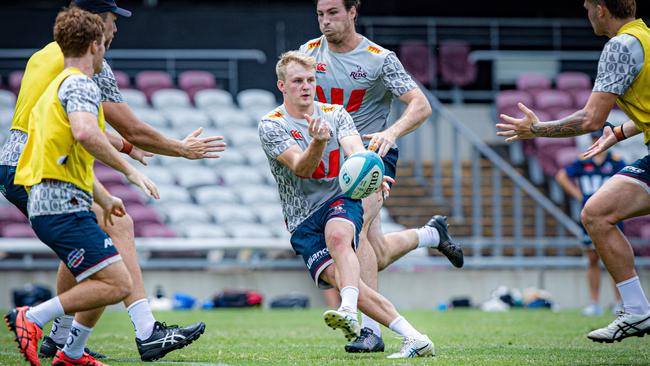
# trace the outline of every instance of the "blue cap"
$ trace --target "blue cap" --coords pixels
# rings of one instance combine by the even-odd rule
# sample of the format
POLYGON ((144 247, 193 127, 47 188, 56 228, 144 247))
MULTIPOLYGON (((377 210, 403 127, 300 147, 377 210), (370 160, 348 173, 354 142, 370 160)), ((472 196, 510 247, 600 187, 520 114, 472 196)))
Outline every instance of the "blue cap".
POLYGON ((129 17, 133 14, 131 12, 125 9, 121 8, 117 6, 114 0, 73 0, 73 3, 80 8, 87 11, 98 14, 100 13, 111 12, 118 15, 125 17, 129 17))

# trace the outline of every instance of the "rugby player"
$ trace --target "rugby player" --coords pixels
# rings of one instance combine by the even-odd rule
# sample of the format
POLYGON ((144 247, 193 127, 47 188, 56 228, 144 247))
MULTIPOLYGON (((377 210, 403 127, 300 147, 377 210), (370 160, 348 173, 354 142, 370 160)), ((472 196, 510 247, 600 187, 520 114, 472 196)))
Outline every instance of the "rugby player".
MULTIPOLYGON (((291 244, 296 253, 301 255, 315 283, 321 288, 336 287, 339 291, 342 299, 339 309, 325 312, 324 317, 326 324, 334 329, 341 329, 349 341, 360 336, 360 327, 357 318, 357 309, 404 337, 400 351, 393 354, 388 358, 408 358, 434 355, 434 346, 427 336, 420 333, 404 318, 398 314, 394 306, 384 297, 366 285, 360 278, 360 265, 355 252, 363 222, 363 210, 361 201, 344 197, 338 183, 338 173, 345 156, 366 150, 350 116, 343 107, 314 101, 316 89, 316 59, 299 52, 291 51, 282 55, 276 66, 277 84, 285 103, 262 118, 258 128, 263 148, 268 158, 272 173, 277 183, 287 227, 291 235, 291 244)), ((392 178, 386 176, 386 182, 393 182, 392 178)), ((389 190, 386 183, 384 190, 389 190)))
MULTIPOLYGON (((592 156, 604 151, 619 141, 643 132, 645 145, 650 144, 650 30, 642 19, 636 19, 636 0, 585 0, 583 4, 595 34, 609 37, 599 60, 597 77, 591 94, 584 108, 562 119, 541 122, 532 110, 520 103, 519 107, 525 116, 520 119, 501 114, 503 122, 495 125, 500 130, 497 135, 506 137, 507 142, 540 137, 566 137, 582 135, 603 128, 603 135, 587 152, 587 156, 592 156), (605 120, 616 103, 631 119, 620 126, 609 125, 605 120)), ((596 342, 612 343, 633 336, 642 336, 650 331, 650 305, 640 283, 634 264, 634 255, 631 245, 617 226, 617 222, 650 213, 650 154, 624 168, 602 186, 586 203, 581 214, 582 222, 590 236, 603 263, 616 283, 623 303, 623 311, 607 326, 590 332, 587 337, 596 342)))
MULTIPOLYGON (((315 0, 321 36, 302 45, 299 50, 317 59, 317 74, 318 85, 316 95, 319 102, 343 105, 352 117, 357 129, 371 150, 376 150, 384 162, 386 175, 395 178, 398 156, 397 139, 417 129, 431 114, 431 108, 425 96, 405 70, 394 53, 378 45, 356 32, 355 25, 360 5, 360 0, 315 0), (386 125, 393 96, 406 105, 405 111, 392 126, 386 125)), ((377 273, 407 253, 419 247, 435 247, 448 258, 455 267, 463 267, 463 254, 460 246, 453 242, 448 233, 446 218, 435 214, 424 227, 384 235, 381 226, 380 210, 384 202, 384 195, 380 192, 363 199, 364 221, 358 253, 361 264, 361 278, 373 289, 377 290, 377 273)), ((362 319, 363 330, 361 336, 344 347, 349 352, 381 352, 384 348, 379 324, 363 314, 362 319)))

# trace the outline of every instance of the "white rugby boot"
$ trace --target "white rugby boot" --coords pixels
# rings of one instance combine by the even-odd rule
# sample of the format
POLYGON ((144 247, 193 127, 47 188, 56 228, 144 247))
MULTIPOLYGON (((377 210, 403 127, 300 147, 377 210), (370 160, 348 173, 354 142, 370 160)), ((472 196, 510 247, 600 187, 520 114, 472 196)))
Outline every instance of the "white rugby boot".
POLYGON ((430 357, 435 355, 435 351, 433 342, 425 335, 423 335, 423 338, 404 337, 401 348, 399 351, 388 356, 387 358, 394 359, 408 358, 425 357, 430 357))
POLYGON ((625 338, 635 336, 642 337, 646 334, 650 334, 650 311, 645 314, 631 314, 624 312, 619 312, 617 318, 606 327, 594 330, 587 335, 588 338, 595 342, 606 343, 613 343, 615 340, 619 342, 625 338))

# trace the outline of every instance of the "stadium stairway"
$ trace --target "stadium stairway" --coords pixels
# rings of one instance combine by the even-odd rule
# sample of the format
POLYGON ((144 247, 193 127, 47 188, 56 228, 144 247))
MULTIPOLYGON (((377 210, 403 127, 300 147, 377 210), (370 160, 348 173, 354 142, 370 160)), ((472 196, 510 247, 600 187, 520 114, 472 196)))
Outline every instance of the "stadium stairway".
MULTIPOLYGON (((432 196, 431 181, 433 173, 432 162, 424 162, 423 175, 427 183, 423 184, 414 175, 413 162, 401 162, 398 168, 397 182, 391 191, 391 195, 385 205, 396 222, 407 227, 419 227, 428 221, 432 215, 437 214, 447 215, 453 236, 470 238, 473 236, 472 229, 472 200, 471 161, 462 161, 462 186, 461 190, 463 217, 456 220, 451 214, 451 208, 450 204, 453 193, 453 182, 451 161, 442 161, 442 184, 443 202, 436 202, 432 196)), ((488 160, 482 158, 481 167, 482 219, 481 217, 483 236, 493 236, 492 201, 492 170, 488 160)), ((502 231, 503 237, 514 237, 513 199, 513 182, 503 173, 501 179, 502 231)), ((522 197, 523 205, 523 237, 535 237, 534 206, 534 201, 524 193, 522 197)), ((558 225, 552 217, 545 215, 545 234, 554 235, 558 230, 558 225)), ((566 249, 566 255, 581 255, 580 247, 566 249)), ((535 248, 524 248, 523 252, 525 256, 534 255, 535 248)), ((546 248, 545 255, 558 255, 554 248, 546 248)), ((514 249, 505 247, 503 252, 506 256, 514 254, 514 249)), ((483 248, 481 255, 491 255, 491 248, 483 248)), ((472 255, 471 250, 468 245, 465 249, 467 255, 472 255)), ((432 254, 438 253, 434 250, 432 254)))

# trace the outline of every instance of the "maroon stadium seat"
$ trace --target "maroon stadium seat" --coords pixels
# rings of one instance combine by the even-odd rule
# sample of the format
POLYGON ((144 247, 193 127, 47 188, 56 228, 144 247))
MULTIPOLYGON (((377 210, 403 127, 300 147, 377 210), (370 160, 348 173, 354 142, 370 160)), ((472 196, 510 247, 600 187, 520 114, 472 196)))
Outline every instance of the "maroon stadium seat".
POLYGON ((542 110, 549 114, 552 118, 556 118, 559 112, 563 112, 573 107, 573 100, 570 94, 564 91, 556 90, 545 90, 537 93, 535 97, 535 106, 536 110, 542 110))
POLYGON ((131 87, 130 79, 128 75, 124 72, 115 70, 113 72, 119 88, 122 89, 126 89, 131 87))
POLYGON ((557 154, 562 148, 571 147, 575 147, 575 138, 536 138, 534 140, 536 155, 540 163, 542 170, 546 176, 553 177, 561 167, 557 165, 557 154))
POLYGON ((128 211, 131 204, 136 204, 143 205, 145 202, 142 194, 134 188, 131 188, 131 186, 125 185, 107 185, 106 187, 111 194, 121 199, 126 206, 128 211))
POLYGON ((561 169, 572 163, 576 160, 580 158, 581 152, 577 147, 568 146, 570 147, 564 147, 558 149, 555 155, 555 159, 557 167, 561 169))
POLYGON ((124 176, 119 172, 110 168, 100 168, 98 167, 94 169, 95 176, 103 185, 110 185, 121 184, 125 182, 124 176))
POLYGON ((37 238, 37 236, 29 224, 23 223, 14 223, 6 225, 2 228, 0 232, 2 237, 19 238, 37 238))
POLYGON ((14 71, 9 74, 8 82, 9 88, 14 94, 18 95, 20 88, 20 87, 24 73, 21 69, 20 71, 14 71))
POLYGON ((162 222, 160 215, 154 207, 143 205, 132 204, 127 207, 127 211, 134 221, 136 233, 138 232, 142 225, 151 224, 161 224, 162 222))
POLYGON ((460 40, 446 40, 441 42, 439 52, 439 66, 441 75, 444 82, 455 86, 462 87, 475 82, 477 77, 477 65, 469 60, 470 46, 467 42, 460 40))
POLYGON ((522 91, 526 91, 530 93, 535 97, 539 92, 551 89, 551 80, 545 76, 540 74, 530 73, 520 75, 516 81, 517 89, 522 91))
POLYGON ((589 98, 593 90, 589 89, 586 89, 582 90, 573 90, 569 92, 572 96, 574 102, 574 106, 576 109, 581 109, 586 105, 589 98))
POLYGON ((192 70, 190 71, 186 71, 179 74, 178 81, 179 87, 185 91, 189 96, 193 100, 196 93, 202 90, 208 89, 212 89, 216 88, 216 81, 214 76, 211 72, 203 71, 192 70))
POLYGON ((28 223, 27 217, 17 208, 12 205, 7 206, 0 206, 0 225, 14 223, 28 223))
POLYGON ((556 89, 565 91, 580 90, 591 89, 592 85, 590 77, 586 73, 578 72, 564 72, 557 75, 556 80, 556 89))
POLYGON ((414 40, 415 41, 405 41, 400 44, 399 49, 400 59, 407 71, 417 80, 423 84, 430 86, 434 79, 435 62, 431 48, 426 42, 414 40))
POLYGON ((147 97, 150 102, 151 96, 155 91, 162 89, 173 88, 174 86, 171 76, 167 73, 163 71, 142 71, 137 74, 135 80, 136 87, 142 91, 147 97))
POLYGON ((165 225, 161 224, 148 224, 143 226, 140 230, 140 235, 138 236, 145 237, 177 237, 175 231, 165 225))

